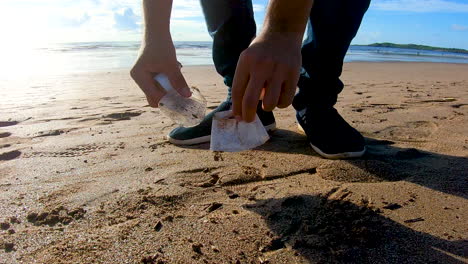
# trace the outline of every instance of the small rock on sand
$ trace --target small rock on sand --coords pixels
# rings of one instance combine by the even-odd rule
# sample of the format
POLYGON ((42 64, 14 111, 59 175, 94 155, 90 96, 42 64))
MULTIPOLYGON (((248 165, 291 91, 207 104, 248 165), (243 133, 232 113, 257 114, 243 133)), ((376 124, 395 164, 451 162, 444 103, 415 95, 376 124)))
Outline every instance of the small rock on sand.
POLYGON ((209 213, 214 211, 222 207, 223 205, 223 204, 215 202, 213 203, 207 208, 207 212, 209 212, 209 213))
POLYGON ((4 244, 3 242, 3 247, 5 251, 6 252, 10 252, 16 249, 14 249, 14 245, 13 243, 5 242, 4 244))
POLYGON ((395 210, 401 208, 402 206, 397 203, 391 203, 387 205, 382 208, 390 210, 395 210))
POLYGON ((6 222, 2 222, 1 224, 0 222, 0 229, 4 230, 8 230, 10 228, 10 224, 6 222))
POLYGON ((162 229, 163 225, 160 220, 154 227, 154 229, 157 233, 158 232, 162 229))
POLYGON ((410 219, 403 221, 406 223, 413 223, 423 221, 425 220, 421 217, 417 217, 419 218, 410 219))
POLYGON ((192 245, 192 250, 198 254, 203 254, 201 250, 201 248, 204 246, 200 243, 195 243, 193 244, 192 245))

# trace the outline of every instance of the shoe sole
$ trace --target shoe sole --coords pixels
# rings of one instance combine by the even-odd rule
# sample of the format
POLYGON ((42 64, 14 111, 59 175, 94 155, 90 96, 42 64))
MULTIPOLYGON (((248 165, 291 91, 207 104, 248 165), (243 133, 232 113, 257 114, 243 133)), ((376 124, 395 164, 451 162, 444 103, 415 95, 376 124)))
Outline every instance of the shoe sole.
MULTIPOLYGON (((325 153, 311 143, 309 143, 312 148, 316 152, 321 156, 328 159, 346 159, 357 158, 362 157, 365 153, 367 149, 365 146, 362 151, 354 152, 346 152, 333 154, 329 154, 325 153)), ((299 123, 298 124, 298 128, 301 132, 305 134, 305 131, 299 123)))
MULTIPOLYGON (((179 140, 172 138, 168 135, 167 137, 169 142, 175 145, 194 145, 199 144, 206 143, 211 141, 211 135, 209 135, 201 137, 185 140, 179 140)), ((268 133, 269 132, 276 130, 276 123, 273 123, 265 127, 268 133)))

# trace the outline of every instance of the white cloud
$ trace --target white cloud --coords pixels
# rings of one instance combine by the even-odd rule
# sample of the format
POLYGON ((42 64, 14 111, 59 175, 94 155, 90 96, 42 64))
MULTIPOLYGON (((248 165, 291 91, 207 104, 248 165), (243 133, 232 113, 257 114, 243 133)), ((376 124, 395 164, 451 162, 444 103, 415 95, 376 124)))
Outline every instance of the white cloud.
POLYGON ((171 17, 176 19, 181 18, 187 19, 188 18, 201 18, 203 17, 203 13, 198 0, 174 0, 173 4, 173 8, 171 13, 171 17))
POLYGON ((264 5, 260 4, 253 4, 253 8, 254 12, 258 12, 265 11, 266 7, 264 5))
MULTIPOLYGON (((0 0, 0 32, 9 39, 19 41, 26 41, 33 39, 38 42, 100 41, 123 40, 139 40, 141 33, 142 15, 141 0, 16 0, 0 0)), ((209 39, 202 11, 199 0, 174 0, 171 21, 171 30, 176 40, 184 40, 184 38, 205 40, 209 39)), ((257 14, 263 14, 266 5, 262 2, 255 0, 253 7, 257 14)))
POLYGON ((65 26, 67 25, 71 27, 78 27, 84 24, 90 20, 91 18, 88 13, 84 13, 81 17, 77 18, 64 18, 64 20, 60 22, 65 26))
POLYGON ((371 3, 371 8, 378 10, 391 11, 397 11, 420 12, 459 12, 468 13, 468 3, 458 3, 453 1, 445 0, 377 0, 372 2, 371 3))
POLYGON ((452 30, 459 31, 468 31, 468 26, 464 25, 453 24, 452 26, 452 30))
POLYGON ((57 42, 126 40, 139 39, 141 19, 141 12, 140 1, 120 0, 81 0, 77 1, 67 0, 2 0, 0 3, 0 9, 3 13, 0 17, 0 31, 5 38, 14 42, 34 42, 38 44, 50 42, 57 42))
POLYGON ((132 31, 140 29, 140 24, 141 18, 134 13, 133 9, 129 8, 128 8, 124 10, 123 14, 117 13, 119 12, 115 13, 114 14, 115 27, 118 29, 127 31, 128 30, 132 31))
POLYGON ((180 41, 207 41, 212 40, 208 33, 204 20, 180 19, 171 19, 171 32, 173 40, 180 41))

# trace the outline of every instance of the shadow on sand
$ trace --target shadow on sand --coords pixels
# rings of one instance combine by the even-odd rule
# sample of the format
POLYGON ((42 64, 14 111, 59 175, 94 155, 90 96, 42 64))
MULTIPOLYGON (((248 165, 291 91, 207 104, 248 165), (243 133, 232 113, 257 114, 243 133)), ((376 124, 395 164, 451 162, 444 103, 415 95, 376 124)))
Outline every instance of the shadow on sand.
MULTIPOLYGON (((370 138, 366 138, 367 148, 368 150, 365 156, 359 159, 329 161, 328 169, 328 173, 324 173, 323 177, 342 182, 365 182, 398 181, 403 180, 418 184, 438 191, 466 198, 468 198, 468 158, 445 155, 421 150, 414 148, 401 148, 393 146, 395 142, 388 140, 382 140, 370 138), (337 172, 349 171, 345 175, 337 172)), ((318 156, 309 145, 305 135, 287 130, 277 130, 272 136, 269 142, 257 149, 260 150, 274 152, 291 153, 314 156, 318 156)))
POLYGON ((312 263, 464 263, 461 257, 467 257, 468 241, 449 241, 438 238, 425 233, 415 231, 378 214, 378 212, 366 206, 359 206, 349 202, 340 200, 331 200, 326 196, 315 196, 303 195, 277 199, 258 200, 255 204, 248 204, 243 207, 260 215, 273 233, 274 237, 268 246, 262 249, 263 252, 271 252, 287 247, 295 251, 295 255, 300 255, 312 263))

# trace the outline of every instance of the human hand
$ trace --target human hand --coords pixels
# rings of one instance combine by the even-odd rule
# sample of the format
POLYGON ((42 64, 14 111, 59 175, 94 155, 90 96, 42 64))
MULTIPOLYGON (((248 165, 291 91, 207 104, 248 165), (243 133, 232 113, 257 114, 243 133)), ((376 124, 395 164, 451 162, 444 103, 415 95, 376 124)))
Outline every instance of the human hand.
POLYGON ((301 50, 302 35, 294 33, 264 33, 255 39, 249 47, 240 56, 234 79, 232 92, 233 102, 233 112, 237 119, 249 122, 253 122, 255 118, 258 101, 263 95, 263 109, 266 111, 272 111, 275 107, 284 108, 288 106, 292 103, 300 73, 300 68, 302 63, 301 50))
POLYGON ((180 70, 180 65, 176 59, 175 49, 172 41, 169 39, 153 44, 149 44, 143 43, 140 52, 139 56, 135 64, 129 73, 133 79, 145 94, 148 102, 151 107, 158 107, 159 101, 166 93, 159 83, 154 80, 155 75, 159 73, 164 73, 168 78, 173 88, 179 92, 183 97, 191 97, 191 92, 180 70))

